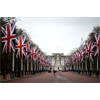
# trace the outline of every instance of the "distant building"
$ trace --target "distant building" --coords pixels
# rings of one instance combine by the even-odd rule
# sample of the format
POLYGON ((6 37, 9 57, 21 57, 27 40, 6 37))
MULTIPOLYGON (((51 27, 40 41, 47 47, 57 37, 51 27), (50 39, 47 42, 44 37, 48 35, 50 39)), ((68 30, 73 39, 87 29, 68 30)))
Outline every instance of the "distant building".
POLYGON ((48 55, 47 58, 48 59, 50 60, 52 69, 53 71, 53 69, 58 70, 58 66, 59 68, 59 70, 63 70, 65 67, 66 69, 65 64, 65 63, 68 58, 68 56, 66 55, 63 54, 65 53, 52 53, 52 55, 48 55))

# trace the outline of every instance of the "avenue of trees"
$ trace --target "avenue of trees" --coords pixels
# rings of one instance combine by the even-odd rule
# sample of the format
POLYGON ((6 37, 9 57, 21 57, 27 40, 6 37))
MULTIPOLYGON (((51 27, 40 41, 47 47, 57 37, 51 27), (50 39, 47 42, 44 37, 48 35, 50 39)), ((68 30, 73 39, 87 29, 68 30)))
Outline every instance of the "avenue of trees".
MULTIPOLYGON (((12 55, 13 53, 3 54, 2 53, 1 35, 1 27, 0 30, 0 74, 5 76, 3 77, 6 78, 6 75, 9 74, 10 74, 10 77, 12 77, 12 55)), ((27 42, 31 41, 32 42, 31 47, 32 47, 36 46, 39 51, 40 52, 45 56, 47 55, 45 53, 41 51, 41 47, 40 49, 39 46, 33 42, 30 37, 28 33, 26 33, 25 29, 19 29, 16 25, 16 37, 19 37, 23 35, 26 35, 26 42, 27 42)), ((14 17, 0 17, 0 27, 5 26, 8 24, 15 22, 16 22, 16 24, 18 19, 14 17)), ((17 60, 16 56, 16 52, 14 52, 14 69, 15 73, 14 77, 15 76, 16 78, 18 70, 20 69, 21 63, 21 58, 18 58, 17 60)), ((26 67, 27 63, 27 60, 24 60, 24 58, 22 58, 23 60, 23 65, 24 63, 23 67, 24 65, 23 69, 26 76, 27 70, 27 65, 26 67)), ((29 62, 29 74, 31 74, 31 65, 29 62)))
MULTIPOLYGON (((87 41, 89 41, 93 43, 95 42, 95 33, 100 35, 100 26, 95 26, 93 29, 91 33, 89 33, 88 38, 83 43, 81 43, 81 45, 79 46, 79 48, 76 48, 71 51, 69 54, 69 60, 73 55, 74 54, 80 50, 83 50, 83 46, 86 46, 87 45, 87 41)), ((93 62, 92 62, 92 72, 93 74, 97 75, 98 72, 100 73, 100 57, 99 57, 99 61, 98 61, 99 69, 97 70, 97 56, 93 56, 93 62), (97 71, 99 71, 97 72, 97 71)), ((89 72, 90 71, 90 63, 89 60, 87 59, 86 55, 84 56, 85 57, 85 60, 87 59, 87 70, 89 72)), ((83 68, 86 71, 85 69, 85 61, 83 62, 83 68)), ((82 69, 82 62, 80 63, 80 65, 82 69)), ((80 71, 80 69, 77 70, 80 71)), ((76 66, 76 63, 75 66, 76 66)), ((71 64, 72 65, 72 63, 71 64)), ((79 66, 79 65, 78 65, 79 66)), ((73 69, 74 70, 74 69, 73 69)), ((89 74, 90 74, 90 73, 89 74)))

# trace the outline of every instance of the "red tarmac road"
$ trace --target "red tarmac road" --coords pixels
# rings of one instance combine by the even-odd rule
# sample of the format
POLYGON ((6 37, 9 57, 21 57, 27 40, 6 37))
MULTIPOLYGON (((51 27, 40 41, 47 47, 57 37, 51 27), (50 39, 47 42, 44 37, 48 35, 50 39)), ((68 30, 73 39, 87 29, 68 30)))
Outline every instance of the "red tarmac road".
POLYGON ((99 78, 92 77, 88 76, 80 75, 73 72, 57 72, 56 71, 55 76, 53 72, 51 73, 45 72, 40 74, 29 76, 30 77, 19 78, 21 79, 16 79, 9 81, 3 83, 99 83, 99 78))

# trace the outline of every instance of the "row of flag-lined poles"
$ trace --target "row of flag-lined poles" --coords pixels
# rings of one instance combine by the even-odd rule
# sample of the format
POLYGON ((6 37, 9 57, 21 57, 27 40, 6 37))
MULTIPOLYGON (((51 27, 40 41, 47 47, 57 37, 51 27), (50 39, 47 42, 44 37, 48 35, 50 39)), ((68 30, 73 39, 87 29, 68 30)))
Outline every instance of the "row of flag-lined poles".
POLYGON ((92 76, 92 71, 91 73, 92 69, 93 56, 97 56, 97 77, 99 77, 99 68, 100 70, 99 66, 100 68, 98 61, 99 63, 98 59, 100 59, 100 35, 96 33, 95 34, 95 42, 93 43, 90 41, 87 42, 86 46, 83 46, 83 50, 80 50, 74 54, 73 54, 71 58, 66 61, 65 65, 67 66, 71 66, 71 63, 74 67, 75 70, 75 65, 77 65, 76 67, 78 71, 78 69, 80 70, 80 64, 82 61, 82 72, 83 70, 83 64, 85 61, 85 68, 87 71, 87 60, 89 60, 90 64, 90 76, 92 76), (78 68, 78 64, 79 66, 79 68, 78 68))
MULTIPOLYGON (((31 48, 31 43, 33 42, 26 42, 26 35, 21 36, 16 38, 16 31, 15 22, 10 24, 9 24, 5 26, 2 26, 1 28, 1 32, 2 40, 1 38, 2 44, 2 54, 6 54, 5 55, 9 53, 12 53, 13 51, 12 60, 12 78, 14 78, 14 52, 16 52, 16 56, 17 60, 19 58, 21 58, 21 72, 22 72, 21 76, 23 77, 23 61, 22 57, 24 57, 24 60, 27 60, 27 75, 28 77, 29 64, 29 60, 30 58, 31 66, 31 72, 32 70, 32 66, 34 61, 35 63, 35 69, 37 65, 37 67, 38 69, 38 66, 44 66, 50 67, 51 66, 51 62, 47 59, 46 58, 42 53, 41 55, 41 51, 39 54, 39 51, 36 46, 32 47, 31 48), (36 62, 38 62, 39 62, 39 65, 38 64, 36 65, 36 62)), ((18 66, 19 68, 19 63, 18 66)))

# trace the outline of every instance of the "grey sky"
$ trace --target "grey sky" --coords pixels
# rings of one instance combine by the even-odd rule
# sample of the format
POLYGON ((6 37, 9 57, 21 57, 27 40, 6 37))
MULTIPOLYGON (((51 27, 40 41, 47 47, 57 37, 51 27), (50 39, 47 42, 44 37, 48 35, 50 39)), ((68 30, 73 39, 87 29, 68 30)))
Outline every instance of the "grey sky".
POLYGON ((56 52, 63 53, 66 55, 74 48, 75 48, 79 47, 81 40, 83 37, 83 41, 87 39, 88 35, 93 29, 94 26, 100 25, 98 22, 100 19, 100 18, 96 17, 60 17, 50 17, 52 18, 46 17, 19 17, 17 18, 21 20, 19 21, 17 21, 16 25, 20 28, 25 29, 28 34, 30 34, 30 37, 33 41, 35 43, 41 48, 43 52, 45 52, 49 55, 51 55, 53 53, 58 53, 56 52), (57 47, 58 45, 58 49, 57 51, 57 47))

